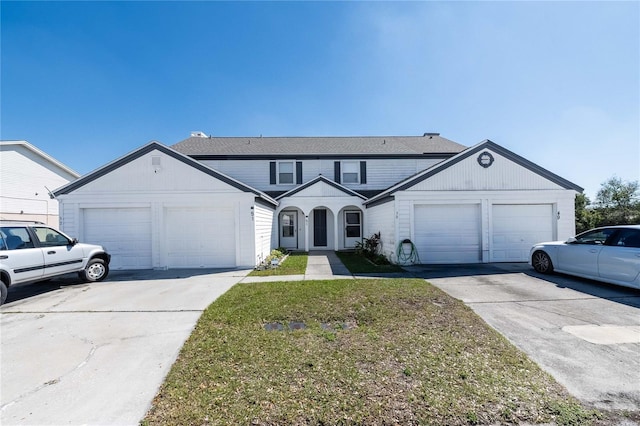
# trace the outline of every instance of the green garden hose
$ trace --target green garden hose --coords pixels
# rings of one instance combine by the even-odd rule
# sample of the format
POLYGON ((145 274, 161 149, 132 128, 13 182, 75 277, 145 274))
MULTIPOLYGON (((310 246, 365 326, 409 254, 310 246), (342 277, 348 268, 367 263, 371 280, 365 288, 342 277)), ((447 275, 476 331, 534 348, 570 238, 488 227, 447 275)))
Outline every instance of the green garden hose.
POLYGON ((398 264, 405 264, 409 263, 414 264, 419 264, 420 262, 419 256, 416 248, 410 239, 405 239, 399 243, 396 254, 398 260, 398 264), (407 252, 404 247, 405 244, 410 245, 411 249, 407 252))

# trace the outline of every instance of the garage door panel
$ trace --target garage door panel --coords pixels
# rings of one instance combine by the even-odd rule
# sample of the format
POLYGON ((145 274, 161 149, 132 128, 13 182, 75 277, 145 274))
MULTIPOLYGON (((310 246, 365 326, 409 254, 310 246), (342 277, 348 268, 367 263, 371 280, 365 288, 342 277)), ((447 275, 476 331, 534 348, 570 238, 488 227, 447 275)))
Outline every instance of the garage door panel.
POLYGON ((532 204, 530 205, 494 205, 492 209, 492 215, 493 231, 491 260, 495 262, 527 262, 530 249, 536 243, 553 240, 553 206, 549 204, 532 204))
POLYGON ((112 256, 110 269, 150 269, 152 265, 151 244, 151 214, 149 208, 93 208, 83 209, 84 229, 84 242, 103 245, 112 256))
POLYGON ((235 209, 231 207, 218 207, 212 208, 198 207, 168 208, 165 215, 166 224, 167 263, 169 268, 231 267, 236 265, 235 234, 235 209))
POLYGON ((476 263, 481 261, 480 206, 475 204, 454 204, 452 205, 425 205, 415 206, 414 215, 414 223, 415 243, 421 263, 476 263))

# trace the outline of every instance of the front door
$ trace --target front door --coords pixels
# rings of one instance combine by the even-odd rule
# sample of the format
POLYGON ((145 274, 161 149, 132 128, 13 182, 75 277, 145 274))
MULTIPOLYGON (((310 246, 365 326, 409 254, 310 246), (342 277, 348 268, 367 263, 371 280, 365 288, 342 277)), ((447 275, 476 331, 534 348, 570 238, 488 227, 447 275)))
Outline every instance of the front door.
POLYGON ((280 246, 289 249, 298 249, 297 226, 297 212, 285 211, 280 214, 280 246))
POLYGON ((315 209, 314 212, 314 247, 327 247, 327 213, 326 209, 315 209))
POLYGON ((357 211, 345 211, 344 224, 345 222, 344 239, 344 244, 345 248, 355 248, 357 242, 362 242, 362 227, 361 212, 357 211))

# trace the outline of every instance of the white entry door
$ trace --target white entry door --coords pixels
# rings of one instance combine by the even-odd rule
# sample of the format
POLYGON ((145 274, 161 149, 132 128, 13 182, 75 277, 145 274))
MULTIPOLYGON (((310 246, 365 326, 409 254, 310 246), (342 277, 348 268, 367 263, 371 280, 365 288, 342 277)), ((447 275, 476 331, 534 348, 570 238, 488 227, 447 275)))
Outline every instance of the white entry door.
POLYGON ((285 211, 280 214, 280 225, 279 229, 280 241, 280 246, 289 249, 298 249, 297 217, 297 211, 285 211))
POLYGON ((362 217, 360 211, 345 211, 344 224, 345 222, 345 240, 344 242, 345 248, 355 248, 357 242, 362 242, 362 217))

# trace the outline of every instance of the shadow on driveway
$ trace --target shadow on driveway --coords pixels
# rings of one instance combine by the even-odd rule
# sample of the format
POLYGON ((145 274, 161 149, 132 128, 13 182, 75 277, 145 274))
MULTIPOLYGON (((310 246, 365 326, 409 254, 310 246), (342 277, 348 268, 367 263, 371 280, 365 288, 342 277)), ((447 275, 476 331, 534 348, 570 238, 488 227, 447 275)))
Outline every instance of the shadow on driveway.
POLYGON ((63 275, 44 281, 10 286, 5 304, 22 300, 59 290, 66 287, 82 287, 92 285, 99 285, 103 283, 126 281, 170 280, 193 277, 215 273, 225 273, 242 275, 246 275, 245 270, 235 269, 221 269, 204 268, 200 269, 182 269, 160 270, 111 270, 107 278, 102 283, 88 283, 79 278, 76 272, 63 275))
POLYGON ((405 267, 414 277, 427 279, 461 277, 489 275, 495 275, 521 273, 553 284, 559 288, 567 288, 585 294, 634 307, 640 308, 640 290, 636 289, 613 285, 593 280, 556 273, 548 275, 539 273, 526 263, 495 263, 491 264, 436 265, 417 265, 405 267))

